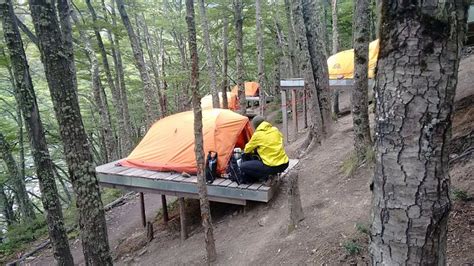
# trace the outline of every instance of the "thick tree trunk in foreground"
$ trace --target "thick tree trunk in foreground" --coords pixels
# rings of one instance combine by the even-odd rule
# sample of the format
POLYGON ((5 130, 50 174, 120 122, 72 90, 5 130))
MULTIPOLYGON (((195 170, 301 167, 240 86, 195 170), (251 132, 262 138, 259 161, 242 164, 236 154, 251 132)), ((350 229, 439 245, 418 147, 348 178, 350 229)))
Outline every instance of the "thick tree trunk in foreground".
MULTIPOLYGON (((80 229, 83 249, 86 264, 97 265, 111 265, 112 261, 109 250, 104 211, 94 167, 92 155, 82 120, 77 95, 77 82, 71 58, 62 56, 64 52, 64 43, 56 16, 56 11, 51 2, 36 0, 30 0, 31 14, 40 45, 41 58, 44 65, 45 72, 55 112, 64 149, 64 153, 73 187, 76 194, 76 203, 78 208, 80 229)), ((64 38, 71 38, 71 32, 64 29, 64 38)), ((59 7, 68 8, 68 4, 64 3, 59 7)), ((67 19, 62 23, 68 23, 67 19)))
POLYGON ((377 101, 375 138, 376 162, 373 192, 373 215, 370 250, 373 265, 446 265, 447 224, 450 207, 447 145, 451 136, 451 121, 461 47, 464 39, 466 20, 466 7, 458 1, 397 2, 385 0, 382 7, 383 19, 382 24, 376 88, 377 101))
POLYGON ((234 12, 234 18, 236 37, 236 46, 237 56, 236 60, 237 70, 237 76, 238 94, 240 110, 239 111, 241 115, 246 115, 246 100, 244 82, 244 70, 243 47, 243 13, 242 15, 243 5, 242 0, 233 0, 234 12))
POLYGON ((49 235, 53 248, 53 253, 58 265, 71 265, 74 263, 70 250, 63 219, 62 209, 59 200, 59 194, 56 186, 53 165, 49 153, 33 85, 30 74, 27 60, 19 30, 16 21, 11 0, 7 0, 6 3, 0 4, 0 9, 3 19, 3 30, 7 47, 8 47, 16 84, 15 89, 23 115, 28 133, 30 144, 41 191, 41 199, 46 215, 49 235))
POLYGON ((329 85, 327 59, 323 43, 324 41, 324 35, 318 35, 318 24, 315 4, 315 0, 302 0, 303 8, 303 13, 306 30, 306 35, 310 57, 311 64, 317 93, 313 95, 317 96, 317 101, 319 102, 320 114, 322 122, 322 128, 323 138, 327 137, 331 134, 333 123, 331 115, 331 98, 329 85))
POLYGON ((143 52, 141 48, 140 43, 134 31, 127 13, 125 9, 124 2, 123 0, 116 0, 117 6, 123 22, 128 34, 133 52, 135 63, 140 74, 141 79, 143 83, 144 89, 144 97, 143 95, 145 109, 146 115, 145 113, 146 124, 148 128, 154 123, 157 117, 157 106, 153 91, 153 86, 151 82, 143 56, 143 52))
POLYGON ((8 183, 12 186, 15 198, 18 205, 18 210, 21 215, 21 220, 25 222, 30 222, 36 218, 33 205, 30 199, 29 199, 25 184, 24 177, 20 175, 20 170, 18 166, 16 161, 13 156, 10 145, 7 142, 3 134, 0 132, 0 157, 5 163, 8 173, 9 177, 9 181, 8 183))
POLYGON ((292 6, 293 17, 295 25, 296 47, 298 47, 297 54, 300 70, 305 81, 310 103, 309 108, 311 115, 311 120, 312 124, 310 125, 307 139, 301 148, 305 149, 309 151, 316 145, 320 144, 323 137, 323 124, 318 96, 317 83, 316 83, 311 61, 311 56, 309 50, 306 28, 304 23, 303 10, 303 4, 301 0, 297 0, 292 6))
POLYGON ((263 45, 264 28, 262 16, 261 11, 261 0, 256 0, 256 29, 257 41, 256 39, 257 45, 257 54, 258 76, 258 81, 260 85, 259 94, 259 103, 260 115, 264 116, 265 99, 264 88, 265 79, 264 58, 264 43, 263 45))
POLYGON ((217 84, 217 77, 215 65, 213 56, 212 51, 211 40, 209 32, 209 25, 206 12, 206 8, 204 0, 198 0, 201 18, 201 25, 204 35, 204 45, 206 50, 207 60, 207 66, 209 75, 211 92, 213 105, 214 108, 220 108, 217 84))
POLYGON ((352 107, 352 113, 354 133, 354 142, 355 152, 359 163, 363 161, 365 157, 367 149, 372 146, 370 131, 368 109, 368 63, 369 37, 369 0, 356 0, 354 3, 353 29, 354 62, 354 85, 352 91, 351 103, 352 107))
POLYGON ((223 52, 222 73, 222 79, 223 79, 222 83, 222 87, 221 89, 222 93, 223 107, 224 109, 228 109, 228 100, 226 95, 229 84, 228 77, 228 17, 224 15, 223 22, 223 52))
POLYGON ((212 262, 216 260, 216 252, 214 239, 212 222, 207 191, 207 187, 205 179, 204 165, 205 161, 204 156, 203 142, 202 125, 202 121, 201 98, 198 91, 199 85, 199 70, 198 55, 196 37, 196 30, 194 16, 194 5, 193 0, 186 0, 186 20, 188 28, 189 42, 189 46, 191 61, 191 87, 193 98, 194 126, 195 146, 195 151, 197 166, 197 174, 202 224, 204 228, 204 232, 208 263, 212 262))

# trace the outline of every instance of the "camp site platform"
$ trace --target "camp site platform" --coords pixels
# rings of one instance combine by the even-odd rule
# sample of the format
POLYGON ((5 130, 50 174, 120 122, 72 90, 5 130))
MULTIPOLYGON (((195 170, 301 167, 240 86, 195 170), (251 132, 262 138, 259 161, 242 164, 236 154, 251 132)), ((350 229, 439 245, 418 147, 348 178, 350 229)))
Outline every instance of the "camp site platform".
MULTIPOLYGON (((96 167, 97 176, 102 186, 130 190, 139 192, 152 193, 188 198, 198 198, 197 176, 184 177, 182 174, 170 172, 160 172, 135 168, 125 167, 118 165, 120 160, 96 167)), ((210 201, 221 202, 240 205, 246 205, 246 201, 269 202, 277 189, 278 181, 273 186, 269 187, 260 183, 246 184, 239 185, 231 180, 222 178, 218 178, 211 184, 207 184, 208 196, 210 201)), ((300 160, 290 159, 289 166, 282 176, 287 174, 293 168, 297 165, 300 160)))

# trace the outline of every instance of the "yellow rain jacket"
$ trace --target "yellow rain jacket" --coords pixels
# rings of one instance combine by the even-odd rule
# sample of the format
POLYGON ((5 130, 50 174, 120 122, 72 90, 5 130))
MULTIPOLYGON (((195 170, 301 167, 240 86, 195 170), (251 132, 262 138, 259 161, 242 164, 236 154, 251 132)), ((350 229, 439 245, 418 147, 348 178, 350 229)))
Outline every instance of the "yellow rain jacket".
POLYGON ((269 123, 265 121, 258 126, 250 140, 246 145, 244 151, 246 153, 252 153, 255 149, 265 165, 270 166, 278 166, 289 162, 288 156, 287 156, 283 146, 283 137, 280 131, 269 123))

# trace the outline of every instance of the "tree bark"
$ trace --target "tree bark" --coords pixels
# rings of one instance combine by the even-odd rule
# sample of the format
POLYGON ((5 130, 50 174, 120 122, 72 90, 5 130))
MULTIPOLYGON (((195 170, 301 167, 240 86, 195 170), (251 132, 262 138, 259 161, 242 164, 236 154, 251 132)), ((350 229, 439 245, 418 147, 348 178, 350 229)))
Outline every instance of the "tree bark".
POLYGON ((79 33, 85 48, 84 49, 87 57, 90 63, 91 81, 93 96, 99 115, 100 132, 105 143, 104 162, 109 162, 116 159, 115 152, 115 145, 114 134, 112 131, 112 124, 107 106, 107 100, 103 92, 102 84, 100 78, 99 65, 97 57, 92 47, 91 42, 86 32, 81 29, 81 25, 76 13, 72 9, 71 16, 74 23, 79 26, 79 33))
POLYGON ((322 130, 323 138, 329 136, 332 132, 333 121, 331 115, 331 98, 329 85, 328 72, 327 59, 324 46, 323 44, 325 37, 317 34, 319 31, 317 30, 318 26, 317 16, 315 4, 315 0, 303 0, 303 13, 306 30, 306 35, 310 57, 311 65, 313 72, 316 89, 315 95, 319 103, 321 120, 322 120, 322 130))
POLYGON ((338 22, 338 9, 337 4, 338 6, 338 0, 332 0, 332 54, 336 54, 339 50, 339 41, 338 22))
MULTIPOLYGON (((73 58, 63 56, 65 43, 63 39, 72 39, 69 27, 62 28, 62 35, 56 15, 56 11, 51 2, 36 0, 30 0, 31 14, 40 45, 41 56, 56 116, 59 126, 59 130, 63 144, 64 153, 73 187, 76 194, 76 202, 79 214, 79 223, 82 241, 82 246, 86 264, 97 265, 111 265, 112 261, 109 251, 104 211, 94 167, 92 155, 82 120, 77 95, 77 82, 72 60, 73 58)), ((69 4, 65 2, 58 6, 65 9, 69 9, 69 4)), ((70 19, 63 19, 62 24, 68 23, 70 19)), ((64 9, 59 12, 68 13, 64 9)))
POLYGON ((302 206, 298 183, 298 172, 291 172, 288 179, 288 187, 287 191, 288 197, 288 203, 290 211, 290 222, 289 226, 293 229, 304 219, 304 214, 302 206))
POLYGON ((12 186, 15 198, 18 205, 18 209, 21 215, 21 220, 24 222, 29 222, 33 221, 36 217, 33 205, 31 201, 28 196, 24 179, 24 176, 21 176, 19 167, 16 161, 13 156, 12 151, 10 146, 7 142, 3 134, 0 132, 0 158, 4 161, 8 171, 9 178, 9 182, 12 186))
POLYGON ((351 102, 354 133, 354 142, 355 152, 359 163, 363 161, 365 157, 367 149, 372 146, 372 142, 370 134, 370 130, 368 110, 368 64, 369 42, 369 0, 356 0, 354 3, 354 8, 355 12, 353 18, 354 31, 353 32, 354 60, 355 64, 354 69, 354 85, 352 91, 352 97, 351 102))
POLYGON ((7 225, 8 226, 12 225, 15 221, 15 218, 13 210, 13 205, 9 200, 5 192, 5 190, 3 184, 0 188, 0 206, 2 209, 2 213, 4 217, 5 221, 7 225))
POLYGON ((257 54, 258 76, 258 81, 260 85, 259 94, 259 105, 260 115, 264 116, 265 103, 266 103, 265 99, 264 88, 265 79, 264 60, 264 48, 263 39, 264 33, 263 26, 264 28, 261 12, 261 0, 256 0, 255 4, 256 6, 256 29, 257 41, 256 39, 257 45, 257 54))
POLYGON ((3 19, 3 30, 7 46, 9 51, 16 83, 15 90, 27 129, 34 162, 41 192, 41 199, 46 215, 49 235, 53 248, 53 253, 58 265, 71 265, 74 263, 64 225, 62 209, 59 200, 59 194, 56 186, 53 166, 48 149, 34 89, 29 70, 27 59, 18 27, 16 21, 11 0, 8 0, 0 5, 1 12, 3 19))
POLYGON ((146 124, 148 128, 154 123, 157 117, 157 106, 154 95, 153 91, 153 86, 150 79, 144 59, 142 50, 140 46, 140 43, 133 29, 129 18, 125 8, 123 0, 116 0, 117 5, 124 25, 127 30, 133 52, 135 63, 140 74, 141 79, 143 83, 144 89, 144 96, 145 116, 146 124))
POLYGON ((295 45, 296 45, 296 41, 294 25, 294 21, 292 15, 292 7, 291 9, 292 4, 291 4, 290 0, 285 0, 286 22, 287 22, 288 32, 288 42, 290 61, 290 78, 294 78, 299 77, 299 72, 297 53, 295 45))
POLYGON ((375 144, 376 158, 373 192, 373 209, 370 251, 373 265, 446 265, 447 222, 450 209, 448 163, 448 146, 451 135, 452 113, 461 49, 465 34, 467 6, 465 2, 452 0, 446 1, 399 2, 384 0, 382 6, 383 17, 380 39, 380 48, 376 81, 376 140, 375 144))
POLYGON ((229 106, 228 105, 227 92, 229 84, 228 77, 228 17, 224 15, 223 22, 223 53, 222 72, 223 78, 221 91, 222 91, 223 108, 228 110, 229 106))
POLYGON ((202 121, 201 98, 199 94, 199 70, 198 55, 196 37, 196 30, 194 18, 194 4, 193 0, 186 0, 186 19, 189 38, 188 37, 191 62, 191 87, 193 98, 194 127, 195 145, 195 150, 197 169, 198 186, 201 212, 202 224, 204 228, 204 232, 208 263, 214 262, 216 259, 216 252, 214 239, 212 222, 207 191, 207 185, 205 180, 204 163, 203 135, 202 126, 202 121))
POLYGON ((244 82, 244 69, 243 46, 243 14, 242 16, 243 5, 242 0, 233 0, 234 12, 234 18, 236 37, 236 50, 237 56, 236 60, 237 70, 237 81, 238 89, 239 107, 240 105, 239 114, 246 116, 246 100, 244 82))
POLYGON ((206 12, 206 8, 204 0, 199 0, 199 6, 201 18, 201 26, 203 30, 204 36, 204 45, 206 50, 207 60, 207 65, 210 81, 210 86, 212 98, 213 106, 215 108, 220 108, 220 102, 218 93, 217 82, 217 78, 216 69, 213 57, 212 52, 211 40, 209 32, 209 25, 206 12))
POLYGON ((306 28, 304 22, 303 12, 302 10, 303 4, 301 0, 298 0, 292 4, 292 12, 295 25, 296 47, 298 47, 297 54, 300 70, 304 78, 310 101, 310 106, 311 120, 312 124, 310 125, 307 139, 302 147, 304 151, 314 147, 320 143, 323 136, 323 132, 322 127, 323 125, 315 78, 311 62, 311 56, 309 52, 308 42, 306 28))
MULTIPOLYGON (((129 152, 133 149, 132 137, 133 133, 130 115, 129 110, 128 99, 125 81, 125 76, 123 67, 122 58, 119 39, 114 34, 114 37, 109 29, 108 32, 109 41, 112 43, 112 53, 114 62, 114 66, 116 75, 115 79, 120 93, 120 105, 124 122, 124 135, 120 138, 121 144, 121 156, 127 156, 129 152)), ((117 27, 116 18, 115 5, 115 1, 111 0, 111 15, 112 25, 115 29, 117 27)))

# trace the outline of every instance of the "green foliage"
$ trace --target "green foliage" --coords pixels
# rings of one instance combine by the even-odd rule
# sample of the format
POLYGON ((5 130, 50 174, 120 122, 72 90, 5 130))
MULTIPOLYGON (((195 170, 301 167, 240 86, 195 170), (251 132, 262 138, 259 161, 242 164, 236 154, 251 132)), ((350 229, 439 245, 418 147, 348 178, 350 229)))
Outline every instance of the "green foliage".
POLYGON ((452 191, 452 196, 454 200, 459 201, 469 201, 471 198, 468 193, 464 190, 459 189, 455 188, 452 191))
POLYGON ((359 254, 362 250, 362 249, 361 245, 356 242, 356 241, 352 239, 352 240, 347 241, 343 243, 343 247, 348 254, 351 255, 355 255, 359 254))
POLYGON ((101 195, 104 206, 112 202, 123 195, 123 191, 119 189, 107 188, 105 188, 101 190, 101 195))
POLYGON ((356 227, 357 231, 363 234, 369 235, 370 233, 370 231, 367 225, 363 223, 356 223, 356 227))
POLYGON ((0 254, 5 255, 9 255, 20 249, 26 244, 46 236, 47 232, 47 227, 45 219, 41 217, 27 224, 15 224, 9 227, 7 231, 4 236, 4 242, 0 244, 0 254))
POLYGON ((356 155, 354 154, 356 153, 351 153, 349 157, 343 161, 342 167, 342 171, 344 174, 347 177, 352 175, 358 167, 358 160, 356 155))

